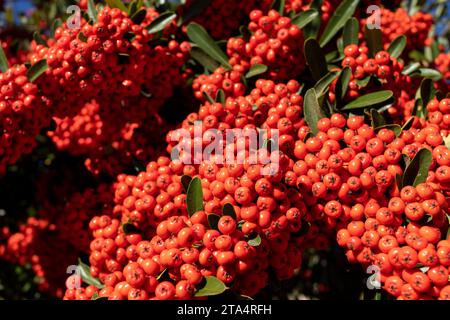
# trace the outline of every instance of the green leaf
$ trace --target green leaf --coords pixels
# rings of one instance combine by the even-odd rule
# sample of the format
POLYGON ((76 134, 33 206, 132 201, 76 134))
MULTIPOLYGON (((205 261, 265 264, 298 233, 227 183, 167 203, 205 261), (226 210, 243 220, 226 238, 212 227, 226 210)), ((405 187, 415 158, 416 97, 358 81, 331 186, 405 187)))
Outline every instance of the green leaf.
POLYGON ((53 37, 54 35, 56 30, 60 27, 61 27, 62 23, 61 19, 57 18, 59 19, 55 19, 53 23, 51 28, 52 34, 53 37))
POLYGON ((161 31, 173 21, 176 17, 176 13, 169 11, 168 11, 161 14, 149 24, 146 28, 148 30, 149 34, 153 34, 161 31))
POLYGON ((371 79, 371 76, 369 75, 362 79, 356 79, 356 84, 361 88, 363 88, 367 86, 371 79))
POLYGON ((185 192, 187 192, 189 185, 192 179, 193 178, 187 175, 183 175, 181 178, 181 183, 183 187, 185 192))
POLYGON ((344 27, 343 32, 343 43, 344 47, 345 47, 351 44, 358 44, 359 42, 359 37, 358 39, 359 31, 359 24, 357 19, 353 17, 349 19, 348 19, 344 27))
POLYGON ((132 15, 131 19, 137 25, 142 23, 146 17, 147 11, 144 9, 142 9, 133 14, 133 17, 132 15))
POLYGON ((317 81, 327 74, 328 70, 326 60, 322 50, 318 42, 314 39, 311 38, 305 41, 305 57, 311 71, 313 78, 317 81))
POLYGON ((203 96, 209 103, 214 104, 216 101, 210 96, 208 92, 204 91, 202 91, 202 94, 203 96))
POLYGON ((78 270, 80 271, 80 275, 83 281, 84 282, 89 285, 92 285, 98 288, 98 289, 102 289, 105 285, 100 282, 100 280, 92 276, 90 272, 90 267, 81 261, 81 259, 78 259, 78 270))
POLYGON ((220 219, 220 216, 216 214, 210 213, 207 217, 208 223, 210 228, 214 230, 218 230, 218 223, 220 219))
POLYGON ((213 276, 206 276, 203 285, 199 288, 195 294, 196 297, 211 296, 219 295, 228 289, 224 283, 217 278, 213 276))
POLYGON ((307 91, 305 95, 304 106, 304 111, 305 119, 310 129, 313 134, 317 134, 319 131, 317 128, 317 124, 319 120, 326 117, 326 115, 320 106, 318 100, 315 89, 312 88, 307 91))
POLYGON ((108 297, 100 297, 98 293, 99 292, 96 292, 92 295, 91 300, 108 300, 108 297))
POLYGON ((158 275, 156 279, 159 281, 164 277, 165 278, 168 272, 168 269, 167 268, 165 269, 158 275))
POLYGON ((257 236, 249 240, 248 239, 248 244, 255 247, 259 246, 261 243, 261 239, 260 235, 257 235, 257 236))
POLYGON ((389 46, 387 50, 387 51, 390 55, 392 58, 396 58, 400 57, 402 53, 405 48, 407 43, 407 39, 405 35, 401 35, 394 39, 393 41, 389 46))
POLYGON ((87 42, 87 38, 85 34, 83 32, 79 32, 78 35, 78 39, 81 41, 85 43, 87 42))
POLYGON ((345 56, 345 55, 337 50, 335 50, 325 55, 325 56, 327 63, 331 63, 340 62, 345 56))
POLYGON ((322 47, 326 45, 339 31, 346 23, 348 19, 352 17, 359 3, 359 0, 344 0, 333 13, 327 25, 324 30, 319 42, 322 47))
POLYGON ((424 108, 428 105, 429 101, 430 101, 434 98, 436 94, 436 90, 434 86, 433 80, 429 78, 426 78, 422 80, 420 87, 420 97, 422 100, 424 108))
POLYGON ((428 68, 419 68, 419 69, 414 72, 415 73, 410 74, 411 77, 420 77, 429 78, 435 81, 439 81, 442 77, 442 74, 438 71, 434 69, 428 68))
POLYGON ((427 178, 432 159, 432 155, 431 151, 425 148, 423 148, 417 152, 417 153, 406 168, 403 177, 402 186, 416 186, 421 183, 425 182, 427 178))
POLYGON ((28 69, 27 73, 27 77, 30 82, 33 82, 39 78, 48 68, 47 61, 44 59, 37 62, 32 66, 28 69))
POLYGON ((122 225, 122 229, 125 235, 132 234, 140 233, 140 230, 132 223, 125 223, 122 225))
POLYGON ((9 69, 9 63, 6 56, 4 51, 1 45, 0 46, 0 70, 3 74, 4 73, 9 69))
POLYGON ((192 46, 190 52, 191 56, 198 62, 208 70, 212 72, 214 72, 220 65, 217 61, 212 58, 201 49, 200 48, 196 46, 192 46))
POLYGON ((187 210, 189 214, 189 216, 191 216, 195 213, 203 210, 203 195, 202 186, 200 178, 196 177, 189 182, 189 184, 187 192, 187 199, 186 197, 187 205, 187 210))
POLYGON ((450 135, 447 136, 443 138, 444 144, 446 147, 450 149, 450 135))
POLYGON ((239 29, 240 33, 241 34, 243 39, 247 42, 248 42, 252 35, 250 31, 247 26, 242 25, 239 29))
POLYGON ((375 109, 371 109, 370 111, 372 127, 375 128, 381 127, 382 126, 386 124, 386 122, 383 116, 375 109))
POLYGON ((128 13, 128 9, 125 5, 121 0, 106 0, 106 2, 110 8, 117 8, 124 12, 128 13))
POLYGON ((229 64, 227 56, 225 54, 219 47, 215 42, 209 35, 203 27, 195 23, 190 23, 187 27, 187 34, 190 40, 193 42, 211 57, 221 64, 223 66, 231 70, 231 65, 229 64))
POLYGON ((400 125, 394 124, 387 124, 376 128, 376 131, 378 131, 382 129, 388 129, 393 131, 396 137, 399 137, 402 131, 402 129, 400 125))
POLYGON ((413 62, 403 68, 402 74, 406 75, 410 75, 411 74, 420 68, 420 63, 418 62, 413 62))
POLYGON ((149 93, 144 90, 141 90, 140 94, 145 97, 149 99, 150 98, 153 96, 152 93, 149 93))
POLYGON ((143 5, 143 0, 133 0, 133 1, 129 3, 128 8, 128 12, 130 17, 131 17, 139 11, 139 10, 143 5))
POLYGON ((308 9, 295 16, 292 20, 292 24, 296 25, 301 29, 303 28, 310 23, 319 16, 319 14, 317 10, 313 9, 308 9))
POLYGON ((37 44, 42 45, 46 47, 48 47, 48 45, 46 41, 42 38, 38 31, 35 31, 33 35, 33 38, 37 44))
POLYGON ((381 103, 385 102, 391 98, 393 97, 393 92, 389 90, 383 90, 385 91, 380 91, 367 94, 360 97, 359 97, 342 108, 342 110, 351 110, 365 108, 381 103))
POLYGON ((97 10, 93 2, 93 0, 88 0, 88 15, 90 19, 94 22, 97 22, 97 14, 98 16, 97 10))
POLYGON ((366 40, 368 48, 369 48, 369 56, 371 57, 375 57, 376 53, 383 50, 382 43, 382 34, 380 29, 370 29, 366 28, 365 35, 366 40))
POLYGON ((351 76, 351 68, 349 67, 345 67, 341 72, 341 73, 336 83, 335 90, 335 95, 338 102, 342 101, 344 98, 348 89, 349 84, 351 76))
POLYGON ((328 91, 330 85, 340 74, 340 72, 336 71, 330 71, 315 84, 314 88, 318 97, 322 96, 324 94, 328 91))
POLYGON ((225 203, 222 209, 222 215, 225 216, 229 216, 236 220, 236 213, 234 207, 231 203, 225 203))
POLYGON ((285 6, 285 0, 274 0, 271 5, 270 8, 270 9, 278 11, 281 14, 279 15, 283 15, 285 6))
POLYGON ((248 79, 261 74, 265 73, 268 69, 269 68, 265 65, 261 64, 256 64, 251 66, 250 70, 246 73, 245 77, 248 79))
POLYGON ((226 101, 225 102, 226 98, 225 100, 225 94, 223 90, 221 89, 220 88, 217 92, 215 101, 220 103, 224 105, 226 101))
POLYGON ((189 6, 187 10, 184 10, 183 14, 179 21, 178 22, 178 26, 190 21, 203 11, 208 7, 212 0, 196 0, 198 1, 193 1, 191 5, 189 6))
POLYGON ((403 132, 404 131, 409 130, 411 128, 414 121, 414 117, 410 117, 403 125, 401 128, 403 132))

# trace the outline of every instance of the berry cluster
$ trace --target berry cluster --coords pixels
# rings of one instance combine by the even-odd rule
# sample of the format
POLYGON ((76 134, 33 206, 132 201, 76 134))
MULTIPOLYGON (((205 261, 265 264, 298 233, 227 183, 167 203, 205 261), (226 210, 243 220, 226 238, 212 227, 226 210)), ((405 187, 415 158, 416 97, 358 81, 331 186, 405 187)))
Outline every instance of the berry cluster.
MULTIPOLYGON (((157 114, 142 115, 140 122, 130 123, 126 119, 119 117, 117 113, 103 114, 100 110, 100 105, 95 101, 86 104, 76 116, 63 118, 54 118, 56 125, 55 131, 49 131, 48 136, 52 138, 58 150, 67 151, 74 155, 80 155, 86 157, 85 164, 89 171, 96 175, 101 174, 114 175, 133 165, 133 161, 147 162, 161 151, 161 144, 164 140, 164 135, 171 127, 157 114)), ((134 100, 136 110, 144 110, 146 102, 140 99, 134 100)))
MULTIPOLYGON (((381 14, 380 25, 379 29, 381 30, 383 39, 382 40, 384 45, 387 46, 400 35, 405 35, 407 38, 407 51, 416 50, 421 50, 426 44, 430 30, 433 24, 433 19, 432 15, 428 13, 418 12, 411 16, 408 13, 405 9, 401 8, 394 11, 382 8, 379 12, 375 12, 374 15, 381 14)), ((360 21, 362 26, 366 25, 367 21, 370 20, 370 23, 374 23, 377 19, 372 17, 369 19, 360 21)))
POLYGON ((259 10, 255 10, 250 13, 250 21, 248 28, 252 35, 247 41, 241 38, 229 38, 227 46, 227 52, 230 58, 230 62, 231 66, 240 65, 247 71, 252 65, 259 64, 263 64, 268 66, 267 77, 278 81, 286 81, 299 75, 305 67, 305 63, 302 58, 303 56, 303 34, 299 27, 293 24, 290 18, 282 16, 275 10, 270 10, 266 16, 259 10))
POLYGON ((0 175, 4 173, 7 165, 15 163, 22 155, 30 153, 36 144, 35 138, 39 133, 41 129, 49 125, 50 121, 50 113, 51 101, 40 94, 37 86, 29 81, 27 77, 27 68, 23 65, 16 65, 4 73, 0 74, 0 130, 1 134, 0 139, 0 175))
POLYGON ((218 90, 222 89, 227 97, 240 97, 244 95, 246 88, 242 81, 245 74, 253 65, 262 64, 267 66, 268 70, 265 74, 267 78, 277 81, 286 81, 299 75, 305 67, 305 63, 303 59, 303 36, 301 31, 297 26, 293 25, 290 18, 281 16, 277 11, 271 9, 266 16, 259 10, 253 10, 250 14, 250 22, 248 26, 251 35, 248 40, 238 37, 229 39, 227 43, 227 53, 232 70, 227 70, 221 66, 209 75, 200 75, 193 82, 194 93, 197 99, 205 102, 204 92, 215 98, 218 90))
POLYGON ((2 233, 7 236, 6 243, 0 245, 0 258, 9 262, 22 265, 30 263, 34 273, 39 279, 39 288, 42 292, 46 292, 55 296, 60 297, 65 293, 61 290, 67 276, 66 270, 67 266, 75 264, 77 259, 77 253, 71 245, 61 238, 61 234, 57 231, 55 226, 44 219, 29 218, 27 222, 19 225, 19 229, 16 233, 4 228, 2 233))
MULTIPOLYGON (((448 298, 448 282, 449 250, 447 242, 439 242, 441 235, 440 229, 446 230, 448 226, 446 215, 448 208, 446 194, 441 191, 449 178, 448 163, 450 161, 448 149, 441 145, 442 138, 437 127, 413 128, 396 137, 394 131, 384 128, 377 132, 365 123, 363 117, 355 116, 345 119, 341 114, 335 114, 328 118, 321 119, 317 125, 319 132, 315 137, 310 137, 296 142, 295 154, 298 160, 294 166, 294 173, 297 177, 297 185, 304 194, 306 204, 312 208, 310 212, 329 229, 337 228, 337 243, 347 250, 346 255, 350 262, 357 262, 366 266, 373 264, 380 268, 381 280, 388 292, 402 299, 414 299, 430 297, 448 298), (433 160, 427 182, 419 184, 415 187, 406 185, 399 189, 396 176, 402 176, 405 170, 402 155, 412 159, 423 148, 431 148, 433 160), (418 262, 428 268, 425 272, 416 266, 418 262), (345 141, 346 147, 341 146, 339 141, 345 141)), ((419 121, 413 126, 420 126, 419 121)))
MULTIPOLYGON (((390 56, 389 52, 383 51, 379 51, 373 58, 369 58, 368 47, 364 45, 359 46, 354 43, 343 48, 345 56, 341 64, 343 68, 350 67, 352 72, 344 100, 352 100, 368 92, 373 92, 375 88, 382 86, 383 89, 392 90, 396 100, 386 111, 392 119, 401 122, 411 116, 412 107, 408 102, 413 101, 415 92, 419 81, 401 73, 404 67, 404 63, 390 56)), ((336 101, 336 79, 332 84, 330 88, 329 97, 330 101, 336 101)))

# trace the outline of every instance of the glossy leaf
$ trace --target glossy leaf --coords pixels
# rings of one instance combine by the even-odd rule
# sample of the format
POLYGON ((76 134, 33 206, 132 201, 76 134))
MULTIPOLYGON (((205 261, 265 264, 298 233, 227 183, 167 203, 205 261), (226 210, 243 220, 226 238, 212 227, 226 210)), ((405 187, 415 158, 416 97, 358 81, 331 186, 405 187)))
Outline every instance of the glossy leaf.
POLYGON ((217 92, 215 101, 220 103, 224 105, 226 100, 225 98, 225 94, 223 90, 221 89, 220 88, 217 92))
POLYGON ((179 25, 189 22, 208 7, 212 0, 196 0, 198 1, 193 1, 192 3, 187 10, 185 9, 182 16, 179 21, 178 24, 179 25))
POLYGON ((313 134, 317 134, 319 131, 317 128, 317 124, 320 119, 326 117, 326 115, 320 106, 318 100, 315 89, 312 88, 307 91, 305 95, 304 106, 304 111, 305 119, 310 129, 313 134))
POLYGON ((385 91, 380 91, 367 94, 360 97, 359 97, 342 108, 342 110, 351 110, 364 108, 385 102, 391 98, 392 98, 393 94, 393 92, 389 90, 383 90, 385 91))
POLYGON ((442 77, 442 74, 438 71, 434 69, 428 68, 420 68, 409 75, 412 77, 420 77, 429 78, 435 81, 439 81, 442 77))
POLYGON ((221 64, 223 66, 231 70, 231 65, 229 64, 227 56, 225 54, 219 47, 215 42, 209 35, 203 27, 195 23, 190 23, 187 28, 187 34, 190 40, 193 42, 211 57, 221 64))
POLYGON ((256 247, 260 245, 262 240, 261 239, 260 235, 257 235, 257 236, 247 241, 249 245, 254 246, 252 247, 256 247))
POLYGON ((40 45, 42 45, 46 47, 48 47, 48 44, 47 43, 42 37, 39 33, 38 31, 35 31, 33 35, 33 38, 36 43, 40 45))
POLYGON ((406 168, 403 175, 402 186, 416 186, 421 183, 425 182, 427 178, 432 159, 432 155, 431 151, 425 148, 423 148, 417 152, 417 153, 406 168))
POLYGON ((348 19, 344 27, 343 32, 343 46, 345 47, 351 44, 358 44, 359 42, 358 38, 359 32, 359 24, 357 19, 353 17, 349 19, 348 19))
POLYGON ((371 76, 369 75, 362 79, 356 79, 356 84, 359 86, 357 87, 363 88, 367 86, 371 79, 371 76))
POLYGON ((381 127, 382 126, 386 124, 386 122, 383 116, 375 109, 371 109, 370 111, 372 127, 375 128, 381 127))
POLYGON ((48 65, 46 60, 44 59, 37 62, 32 66, 28 69, 27 74, 27 78, 28 78, 30 82, 34 82, 36 80, 48 69, 48 65))
POLYGON ((153 34, 161 31, 171 23, 176 17, 176 13, 169 11, 166 12, 161 14, 146 27, 147 31, 148 30, 149 34, 153 34))
POLYGON ((208 222, 210 228, 214 230, 218 230, 218 223, 220 219, 220 216, 216 214, 210 213, 212 214, 208 214, 207 218, 208 222))
POLYGON ((383 125, 377 128, 376 127, 376 131, 383 129, 388 129, 393 131, 396 137, 399 137, 402 131, 402 129, 400 125, 394 124, 385 124, 387 125, 383 125))
POLYGON ((208 92, 204 91, 202 91, 202 94, 203 96, 209 103, 214 104, 216 101, 212 98, 208 92))
POLYGON ((367 29, 366 27, 365 36, 366 40, 368 48, 369 48, 369 55, 370 57, 374 57, 378 52, 383 50, 382 43, 382 34, 380 29, 367 29))
POLYGON ((62 26, 62 22, 61 19, 58 18, 57 20, 56 18, 52 24, 51 30, 52 32, 52 36, 54 36, 55 32, 58 28, 62 26))
POLYGON ((420 63, 418 62, 414 62, 406 66, 405 67, 402 72, 402 74, 406 75, 410 75, 411 74, 420 68, 420 63))
POLYGON ((443 138, 444 144, 446 147, 450 149, 450 135, 447 136, 443 138))
POLYGON ((88 0, 88 15, 89 17, 94 23, 97 22, 97 17, 98 13, 94 3, 93 0, 88 0))
POLYGON ((6 56, 4 51, 2 47, 0 45, 0 70, 3 74, 4 73, 9 69, 9 63, 6 56))
POLYGON ((412 126, 414 121, 414 117, 410 117, 403 125, 402 127, 402 131, 409 130, 412 126))
POLYGON ((106 2, 110 8, 117 8, 124 12, 128 13, 128 9, 122 1, 123 0, 106 0, 106 2))
POLYGON ((131 18, 132 21, 136 24, 140 24, 145 20, 147 12, 145 9, 142 9, 136 12, 135 12, 131 18))
POLYGON ((349 67, 345 67, 341 72, 339 77, 336 83, 335 90, 335 92, 336 98, 338 102, 342 101, 345 96, 348 89, 349 84, 351 76, 351 68, 349 67))
POLYGON ((190 181, 188 188, 186 200, 187 204, 187 210, 190 216, 199 211, 203 211, 203 193, 202 186, 200 178, 196 177, 190 181))
POLYGON ((305 41, 305 57, 313 78, 317 81, 327 74, 328 70, 326 60, 322 50, 318 42, 314 39, 311 38, 305 41))
POLYGON ((318 81, 314 87, 315 90, 318 97, 322 96, 325 93, 329 90, 329 87, 332 82, 340 75, 340 72, 336 71, 331 71, 328 73, 318 81))
POLYGON ((226 285, 221 281, 217 278, 213 276, 206 276, 203 285, 199 288, 195 294, 196 297, 213 296, 218 295, 222 293, 228 289, 226 285))
POLYGON ((102 289, 105 285, 100 282, 100 280, 92 276, 90 272, 90 267, 81 261, 81 259, 78 259, 78 269, 80 273, 80 275, 83 281, 84 282, 89 285, 92 285, 98 288, 98 289, 102 289))
POLYGON ((327 25, 324 30, 319 42, 322 47, 326 45, 344 26, 348 20, 348 19, 352 17, 359 3, 359 0, 344 0, 333 13, 327 25))
POLYGON ((433 80, 429 78, 426 78, 422 80, 420 87, 420 98, 422 99, 423 105, 423 106, 427 106, 430 100, 431 100, 435 97, 436 93, 436 89, 435 89, 433 80))
POLYGON ((236 220, 236 213, 234 207, 231 203, 225 203, 222 209, 222 215, 225 216, 229 216, 236 220))
POLYGON ((181 178, 181 183, 183 187, 185 192, 187 192, 189 185, 192 180, 192 177, 191 177, 187 175, 183 175, 181 178))
POLYGON ((140 230, 132 223, 125 223, 122 225, 122 229, 125 234, 125 235, 132 234, 136 234, 140 233, 140 230))
POLYGON ((396 58, 400 57, 402 53, 405 48, 407 43, 407 39, 405 35, 401 35, 394 39, 393 41, 389 46, 387 50, 387 51, 390 55, 392 58, 396 58))
POLYGON ((281 14, 279 15, 283 15, 285 6, 285 0, 274 0, 272 3, 270 8, 279 12, 281 14))
POLYGON ((302 29, 307 25, 310 23, 319 16, 319 14, 317 10, 313 9, 310 9, 303 11, 292 19, 292 24, 293 24, 297 26, 301 29, 302 29))
POLYGON ((220 65, 217 61, 212 58, 201 49, 200 48, 196 46, 192 46, 190 52, 191 56, 198 62, 208 70, 212 72, 214 72, 220 65))
POLYGON ((254 64, 256 65, 252 65, 250 69, 245 76, 248 79, 261 74, 265 73, 268 69, 269 68, 265 65, 261 64, 254 64))

